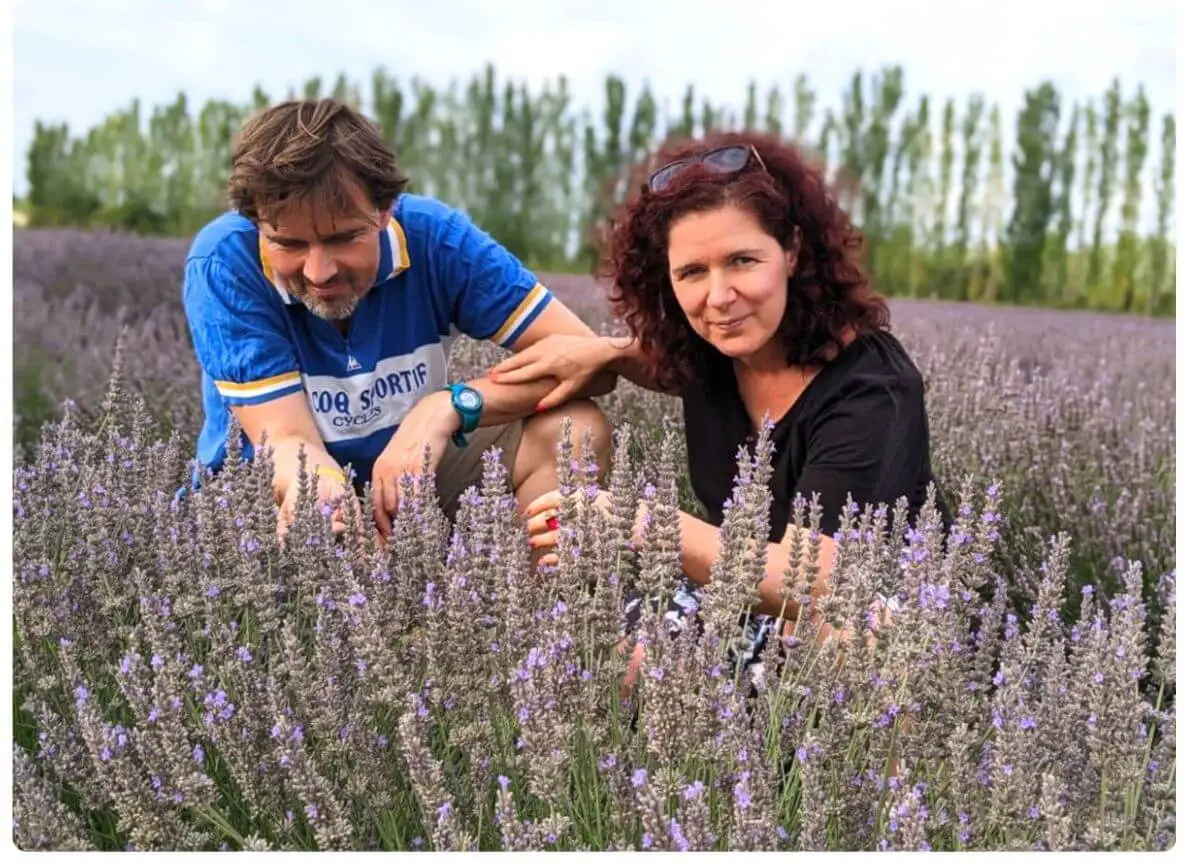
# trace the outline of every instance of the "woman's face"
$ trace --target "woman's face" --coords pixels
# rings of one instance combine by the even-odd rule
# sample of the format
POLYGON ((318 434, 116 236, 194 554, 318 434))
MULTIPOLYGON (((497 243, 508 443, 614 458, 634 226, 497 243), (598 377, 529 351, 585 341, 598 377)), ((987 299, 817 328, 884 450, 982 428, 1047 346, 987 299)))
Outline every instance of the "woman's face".
POLYGON ((783 356, 775 339, 786 307, 788 282, 796 257, 796 248, 786 251, 761 225, 751 212, 732 204, 713 211, 687 214, 670 226, 668 250, 669 273, 675 296, 694 331, 724 355, 745 362, 770 360, 779 365, 783 356))

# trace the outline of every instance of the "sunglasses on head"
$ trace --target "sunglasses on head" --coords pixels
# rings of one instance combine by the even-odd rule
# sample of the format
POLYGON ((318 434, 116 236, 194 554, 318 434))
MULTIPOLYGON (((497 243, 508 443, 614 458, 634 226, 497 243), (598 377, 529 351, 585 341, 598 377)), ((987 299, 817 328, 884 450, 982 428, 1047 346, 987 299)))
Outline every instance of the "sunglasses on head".
POLYGON ((750 157, 754 157, 762 170, 767 172, 767 168, 753 145, 729 145, 711 150, 699 155, 683 158, 666 164, 652 173, 649 178, 648 187, 650 191, 656 192, 665 189, 682 169, 690 165, 700 163, 705 165, 716 173, 726 174, 741 171, 748 163, 750 157))

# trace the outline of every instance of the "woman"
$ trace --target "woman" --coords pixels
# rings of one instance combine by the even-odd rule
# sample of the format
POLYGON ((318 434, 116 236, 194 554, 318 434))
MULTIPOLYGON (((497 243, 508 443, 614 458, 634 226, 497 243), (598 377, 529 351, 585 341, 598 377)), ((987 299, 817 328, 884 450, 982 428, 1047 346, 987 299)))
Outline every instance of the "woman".
MULTIPOLYGON (((921 375, 899 342, 889 331, 888 306, 870 287, 859 260, 863 240, 829 192, 822 175, 794 147, 762 135, 728 134, 711 141, 685 141, 667 148, 639 197, 624 204, 613 220, 600 275, 613 281, 612 307, 629 327, 631 339, 551 337, 494 368, 496 381, 517 382, 552 376, 560 382, 541 407, 561 404, 603 370, 611 370, 645 387, 681 397, 692 486, 709 519, 680 514, 681 565, 694 587, 706 585, 718 551, 717 528, 723 519, 722 504, 731 497, 739 446, 753 443, 767 414, 773 421, 774 454, 767 577, 760 583, 753 657, 782 607, 781 580, 798 527, 787 525, 794 497, 818 495, 822 507, 820 577, 811 594, 816 598, 830 591, 829 575, 841 513, 849 494, 858 505, 889 503, 906 496, 914 520, 934 479, 921 375)), ((557 492, 541 497, 527 509, 532 543, 540 549, 555 543, 557 492)), ((798 615, 786 603, 785 618, 798 615)))

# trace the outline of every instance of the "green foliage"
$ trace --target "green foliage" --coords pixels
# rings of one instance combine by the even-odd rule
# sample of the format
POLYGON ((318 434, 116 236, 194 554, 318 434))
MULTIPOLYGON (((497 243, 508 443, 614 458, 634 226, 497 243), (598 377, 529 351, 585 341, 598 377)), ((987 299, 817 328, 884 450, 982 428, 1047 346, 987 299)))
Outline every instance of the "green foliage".
POLYGON ((1009 253, 1007 270, 1009 296, 1014 304, 1027 300, 1031 288, 1039 284, 1046 241, 1046 232, 1053 215, 1054 144, 1059 114, 1058 96, 1053 87, 1048 82, 1026 95, 1026 106, 1021 110, 1018 126, 1018 150, 1013 160, 1015 180, 1014 185, 1015 208, 1006 232, 1009 253))
MULTIPOLYGON (((788 87, 751 80, 739 106, 714 104, 689 84, 677 99, 607 74, 600 105, 576 106, 565 76, 532 90, 526 83, 501 79, 490 64, 465 83, 438 89, 415 76, 403 82, 379 68, 364 88, 339 74, 332 83, 315 76, 285 96, 335 96, 368 112, 394 147, 414 189, 461 208, 536 269, 588 273, 598 255, 600 230, 616 204, 638 187, 641 165, 668 139, 742 127, 797 140, 823 165, 844 206, 868 238, 867 263, 884 294, 1171 314, 1174 307, 1171 218, 1173 212, 1175 127, 1172 113, 1161 118, 1159 163, 1146 184, 1151 109, 1140 86, 1131 102, 1123 99, 1118 78, 1101 100, 1067 104, 1050 82, 1025 92, 1015 130, 1001 129, 1001 118, 1009 109, 974 93, 930 104, 928 95, 911 96, 902 66, 882 68, 869 78, 857 70, 837 105, 827 105, 802 73, 788 87), (1139 217, 1148 191, 1156 196, 1156 231, 1142 238, 1139 217), (1004 146, 1013 160, 1012 190, 1005 189, 1004 146)), ((277 101, 256 85, 244 105, 218 99, 196 106, 183 95, 146 113, 136 100, 85 132, 38 121, 27 157, 28 198, 19 204, 30 226, 100 227, 151 235, 188 236, 225 208, 224 182, 236 129, 245 117, 277 101)))

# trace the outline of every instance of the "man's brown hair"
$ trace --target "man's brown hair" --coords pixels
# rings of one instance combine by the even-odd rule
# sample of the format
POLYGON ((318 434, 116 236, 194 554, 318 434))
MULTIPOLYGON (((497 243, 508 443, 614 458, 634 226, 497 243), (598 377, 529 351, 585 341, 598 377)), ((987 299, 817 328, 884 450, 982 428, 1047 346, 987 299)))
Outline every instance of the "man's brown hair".
POLYGON ((371 205, 379 209, 387 208, 404 190, 409 180, 397 167, 395 151, 386 143, 375 124, 348 105, 331 99, 286 101, 261 111, 243 125, 234 151, 228 189, 230 204, 241 214, 254 221, 269 221, 281 208, 297 202, 312 202, 334 213, 351 210, 350 191, 353 183, 361 186, 371 205))

